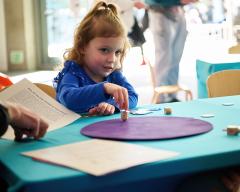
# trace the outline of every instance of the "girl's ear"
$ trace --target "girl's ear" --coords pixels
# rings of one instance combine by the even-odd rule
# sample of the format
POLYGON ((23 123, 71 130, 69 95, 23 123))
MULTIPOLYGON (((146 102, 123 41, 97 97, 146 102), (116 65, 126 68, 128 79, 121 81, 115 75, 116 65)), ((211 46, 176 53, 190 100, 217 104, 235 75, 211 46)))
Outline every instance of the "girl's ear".
POLYGON ((85 48, 84 47, 80 47, 79 50, 80 54, 83 54, 81 55, 85 54, 85 48))

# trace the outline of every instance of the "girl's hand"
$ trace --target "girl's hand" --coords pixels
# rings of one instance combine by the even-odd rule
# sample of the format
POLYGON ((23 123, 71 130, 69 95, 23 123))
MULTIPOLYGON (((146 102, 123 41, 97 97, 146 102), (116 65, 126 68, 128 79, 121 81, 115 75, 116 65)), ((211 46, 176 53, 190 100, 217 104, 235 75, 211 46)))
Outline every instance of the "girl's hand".
POLYGON ((101 103, 97 106, 91 109, 90 109, 88 114, 89 116, 100 115, 110 115, 114 114, 115 108, 113 105, 103 102, 101 103))
POLYGON ((129 105, 128 94, 128 93, 127 89, 121 86, 111 83, 105 83, 104 86, 105 92, 110 95, 113 96, 114 99, 119 106, 120 108, 121 111, 121 109, 128 110, 129 105))

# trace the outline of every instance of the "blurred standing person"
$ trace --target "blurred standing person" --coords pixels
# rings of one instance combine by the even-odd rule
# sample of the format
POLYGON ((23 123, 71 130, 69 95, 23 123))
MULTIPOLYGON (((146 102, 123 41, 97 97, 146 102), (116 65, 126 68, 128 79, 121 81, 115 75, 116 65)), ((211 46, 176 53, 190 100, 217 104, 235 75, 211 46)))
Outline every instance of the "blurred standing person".
POLYGON ((128 36, 130 40, 131 45, 134 46, 141 46, 146 41, 143 32, 144 32, 141 28, 141 26, 139 26, 138 21, 135 15, 134 14, 134 7, 138 9, 145 9, 145 5, 143 1, 139 0, 109 0, 105 1, 108 2, 116 4, 118 6, 120 15, 123 22, 125 26, 128 33, 128 36))
MULTIPOLYGON (((152 33, 155 45, 155 71, 157 86, 168 85, 178 85, 179 68, 179 64, 182 56, 186 38, 187 37, 186 22, 183 7, 183 5, 197 1, 195 0, 145 0, 145 2, 149 7, 149 26, 152 33)), ((176 98, 176 94, 171 94, 167 95, 162 95, 159 102, 175 102, 180 101, 176 98)))
POLYGON ((128 33, 130 33, 134 24, 134 16, 133 9, 135 6, 138 10, 139 9, 145 8, 145 4, 140 0, 108 0, 105 2, 110 2, 115 4, 119 7, 120 11, 121 18, 123 21, 127 29, 128 33))

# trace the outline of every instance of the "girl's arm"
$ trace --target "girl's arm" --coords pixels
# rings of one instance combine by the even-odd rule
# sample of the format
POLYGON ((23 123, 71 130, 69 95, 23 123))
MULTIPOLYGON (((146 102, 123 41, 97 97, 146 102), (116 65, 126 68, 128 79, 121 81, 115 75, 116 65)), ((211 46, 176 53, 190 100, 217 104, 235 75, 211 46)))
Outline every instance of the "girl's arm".
POLYGON ((103 82, 95 84, 90 84, 85 82, 84 78, 77 77, 77 76, 71 73, 66 73, 58 86, 57 93, 57 100, 68 108, 78 113, 86 113, 92 108, 96 107, 100 102, 106 102, 114 106, 119 110, 119 105, 113 98, 112 94, 107 94, 104 85, 109 82, 121 86, 127 90, 128 94, 129 109, 136 107, 138 99, 138 96, 134 89, 122 74, 121 72, 114 72, 111 79, 107 79, 107 82, 103 82))
POLYGON ((99 83, 95 84, 89 84, 84 81, 84 79, 82 79, 70 73, 66 73, 68 74, 65 74, 61 81, 61 82, 58 86, 57 96, 57 100, 68 108, 78 113, 85 113, 89 111, 89 109, 93 108, 94 107, 100 103, 105 101, 109 99, 111 97, 107 94, 105 94, 103 84, 104 86, 104 82, 99 83))

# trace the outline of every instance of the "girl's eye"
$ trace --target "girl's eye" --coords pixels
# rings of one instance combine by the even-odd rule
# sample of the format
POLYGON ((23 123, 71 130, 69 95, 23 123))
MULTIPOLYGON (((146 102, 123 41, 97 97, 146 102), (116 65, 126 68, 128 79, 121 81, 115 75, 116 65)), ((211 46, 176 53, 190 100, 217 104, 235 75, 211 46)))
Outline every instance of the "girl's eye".
POLYGON ((115 52, 115 55, 119 56, 119 54, 120 56, 122 52, 123 51, 119 50, 115 52))
POLYGON ((109 49, 105 48, 101 48, 100 51, 104 53, 108 53, 109 51, 109 49))

